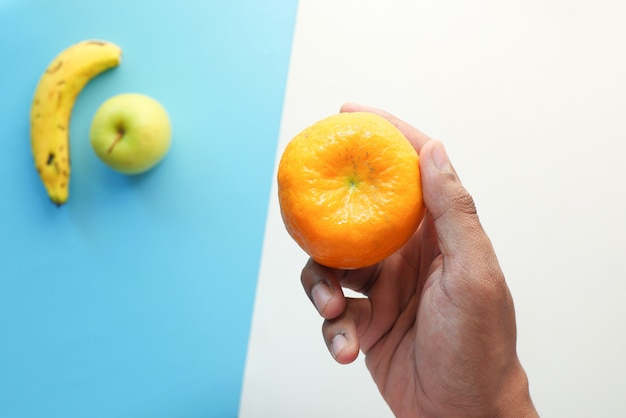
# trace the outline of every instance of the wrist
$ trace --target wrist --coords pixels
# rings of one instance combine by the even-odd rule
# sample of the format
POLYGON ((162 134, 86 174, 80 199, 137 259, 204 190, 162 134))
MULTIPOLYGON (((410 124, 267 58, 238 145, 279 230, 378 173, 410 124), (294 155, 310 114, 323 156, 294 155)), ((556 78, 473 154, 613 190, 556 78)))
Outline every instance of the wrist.
POLYGON ((501 394, 500 399, 497 403, 495 416, 505 418, 524 418, 539 417, 530 396, 528 377, 520 362, 516 360, 511 372, 504 383, 501 387, 501 394))

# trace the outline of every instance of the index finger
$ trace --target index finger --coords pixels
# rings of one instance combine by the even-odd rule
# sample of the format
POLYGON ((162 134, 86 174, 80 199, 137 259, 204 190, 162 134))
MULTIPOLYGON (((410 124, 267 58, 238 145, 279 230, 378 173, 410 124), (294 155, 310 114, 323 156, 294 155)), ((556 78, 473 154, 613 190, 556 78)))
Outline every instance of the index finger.
POLYGON ((354 103, 345 103, 340 107, 340 112, 367 112, 376 114, 385 118, 400 130, 413 146, 419 154, 423 145, 432 139, 411 125, 397 117, 381 109, 354 103))

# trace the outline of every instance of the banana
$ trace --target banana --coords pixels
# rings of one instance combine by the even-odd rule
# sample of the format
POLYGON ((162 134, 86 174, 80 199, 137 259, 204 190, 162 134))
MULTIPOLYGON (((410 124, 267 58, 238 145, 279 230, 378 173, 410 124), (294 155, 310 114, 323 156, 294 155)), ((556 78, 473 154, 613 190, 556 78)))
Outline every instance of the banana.
POLYGON ((102 72, 120 64, 122 51, 120 47, 110 42, 95 40, 85 40, 69 47, 58 54, 48 66, 40 78, 34 94, 30 115, 31 147, 36 169, 52 202, 59 206, 67 201, 69 194, 70 167, 69 126, 72 110, 77 97, 85 85, 93 78, 102 72))

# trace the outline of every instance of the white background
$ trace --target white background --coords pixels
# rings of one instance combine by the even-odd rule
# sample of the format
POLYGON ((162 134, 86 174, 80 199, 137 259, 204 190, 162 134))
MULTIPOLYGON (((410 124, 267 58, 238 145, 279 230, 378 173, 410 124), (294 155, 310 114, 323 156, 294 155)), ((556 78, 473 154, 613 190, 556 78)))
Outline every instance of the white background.
MULTIPOLYGON (((626 329, 626 176, 623 165, 626 145, 626 4, 623 0, 473 0, 300 0, 277 159, 290 138, 313 122, 336 112, 344 101, 355 101, 387 109, 444 143, 463 181, 475 198, 482 221, 495 246, 517 306, 519 354, 529 376, 533 399, 542 417, 616 417, 624 415, 626 329)), ((371 380, 361 357, 352 366, 335 365, 321 338, 321 320, 300 287, 299 274, 307 258, 284 231, 273 186, 241 407, 241 417, 391 417, 371 380)))

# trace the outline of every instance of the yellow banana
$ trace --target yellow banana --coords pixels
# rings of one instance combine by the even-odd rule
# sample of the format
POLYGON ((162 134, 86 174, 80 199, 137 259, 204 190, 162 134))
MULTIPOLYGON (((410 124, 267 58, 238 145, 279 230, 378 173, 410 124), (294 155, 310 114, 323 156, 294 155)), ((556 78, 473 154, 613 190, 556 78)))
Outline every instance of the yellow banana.
POLYGON ((86 40, 70 46, 54 58, 41 77, 36 88, 32 105, 30 118, 31 128, 31 146, 36 168, 50 198, 54 203, 60 206, 67 201, 69 194, 70 166, 69 133, 69 124, 74 103, 79 93, 90 80, 102 72, 121 63, 121 47, 109 42, 94 40, 86 40))

